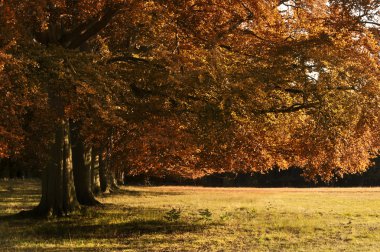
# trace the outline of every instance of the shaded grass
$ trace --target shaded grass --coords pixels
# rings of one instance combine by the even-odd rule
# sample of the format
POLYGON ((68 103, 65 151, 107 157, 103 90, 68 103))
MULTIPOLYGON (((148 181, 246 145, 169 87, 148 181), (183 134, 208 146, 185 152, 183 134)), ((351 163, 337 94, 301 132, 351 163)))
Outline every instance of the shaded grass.
POLYGON ((39 182, 29 181, 0 181, 0 251, 22 250, 27 251, 69 251, 73 250, 88 251, 379 251, 380 241, 380 188, 343 188, 301 189, 285 188, 269 189, 172 187, 124 187, 116 194, 102 196, 98 198, 104 205, 100 207, 85 208, 71 217, 37 220, 8 217, 21 210, 26 210, 37 204, 39 199, 39 182), (173 208, 179 215, 178 219, 166 217, 173 208))

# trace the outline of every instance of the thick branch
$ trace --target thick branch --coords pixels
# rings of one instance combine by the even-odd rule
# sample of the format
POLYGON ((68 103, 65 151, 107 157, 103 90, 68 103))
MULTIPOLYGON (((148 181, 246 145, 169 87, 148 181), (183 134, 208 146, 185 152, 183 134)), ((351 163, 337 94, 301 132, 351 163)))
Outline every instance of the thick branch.
POLYGON ((67 48, 71 49, 75 49, 79 47, 88 40, 88 39, 97 34, 105 27, 106 27, 119 10, 119 8, 107 8, 104 15, 98 20, 93 22, 91 22, 87 25, 85 29, 74 30, 76 34, 80 31, 80 35, 74 36, 70 42, 67 46, 67 48))
POLYGON ((119 56, 108 59, 107 62, 109 64, 120 62, 127 62, 137 64, 144 64, 152 66, 159 69, 164 69, 166 68, 162 65, 158 64, 146 59, 142 58, 137 58, 137 57, 122 55, 124 56, 119 56))
POLYGON ((259 114, 278 113, 290 113, 295 112, 306 109, 315 108, 320 103, 309 103, 305 104, 297 103, 298 104, 294 104, 288 107, 274 108, 272 108, 264 110, 258 110, 254 111, 255 114, 259 114))
POLYGON ((232 20, 228 21, 233 24, 226 30, 217 34, 211 42, 209 43, 208 48, 212 48, 221 40, 226 36, 231 33, 241 25, 245 20, 241 18, 238 18, 236 21, 232 19, 232 20))
POLYGON ((94 18, 77 26, 76 28, 69 33, 64 34, 59 42, 63 47, 67 48, 73 40, 79 36, 92 24, 96 22, 96 18, 94 18))
POLYGON ((107 60, 107 64, 108 63, 112 64, 110 63, 123 62, 141 63, 150 63, 150 61, 142 58, 138 58, 131 56, 119 56, 107 60))
POLYGON ((380 23, 379 23, 372 21, 360 21, 365 24, 375 25, 380 27, 380 23))

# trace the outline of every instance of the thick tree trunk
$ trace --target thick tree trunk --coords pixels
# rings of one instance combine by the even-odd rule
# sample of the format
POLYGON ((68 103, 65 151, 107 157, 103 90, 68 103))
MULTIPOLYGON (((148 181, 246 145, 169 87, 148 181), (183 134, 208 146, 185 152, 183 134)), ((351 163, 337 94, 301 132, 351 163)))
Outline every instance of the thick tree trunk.
POLYGON ((74 180, 77 198, 79 203, 83 205, 91 206, 96 205, 101 203, 96 200, 92 192, 91 178, 92 148, 86 145, 83 140, 79 134, 79 129, 77 128, 72 130, 73 142, 73 164, 74 180))
POLYGON ((42 215, 51 215, 60 216, 67 215, 79 207, 75 192, 73 176, 72 157, 69 123, 68 120, 61 120, 56 127, 54 144, 52 145, 50 162, 45 169, 42 179, 42 195, 40 203, 33 211, 35 214, 42 215))
POLYGON ((99 169, 99 156, 97 155, 97 151, 93 148, 92 147, 91 158, 91 188, 93 193, 96 194, 100 193, 100 186, 99 169))

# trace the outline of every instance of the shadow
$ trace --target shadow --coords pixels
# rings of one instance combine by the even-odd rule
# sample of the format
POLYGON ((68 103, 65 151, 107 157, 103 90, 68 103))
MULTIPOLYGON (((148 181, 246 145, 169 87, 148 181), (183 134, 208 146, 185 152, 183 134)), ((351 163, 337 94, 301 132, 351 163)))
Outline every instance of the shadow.
POLYGON ((10 198, 16 200, 24 201, 26 199, 24 198, 39 197, 40 195, 40 190, 35 190, 31 189, 27 190, 19 189, 11 189, 13 190, 1 191, 0 192, 0 201, 5 201, 5 200, 10 198))
POLYGON ((111 197, 115 195, 122 195, 136 197, 147 196, 152 197, 167 196, 171 196, 184 195, 184 193, 180 192, 175 192, 165 191, 159 192, 155 191, 135 190, 130 190, 121 188, 119 189, 112 192, 113 193, 105 194, 104 194, 99 197, 111 197))
POLYGON ((17 214, 5 215, 0 216, 0 223, 3 223, 7 221, 8 222, 18 220, 19 220, 27 218, 21 215, 19 214, 21 213, 15 213, 17 214))
MULTIPOLYGON (((20 182, 8 187, 6 183, 0 186, 0 248, 11 247, 16 247, 31 240, 55 242, 58 241, 80 241, 90 239, 108 240, 124 238, 138 239, 145 234, 162 234, 163 239, 170 239, 170 234, 179 234, 191 232, 195 232, 209 228, 213 224, 195 221, 182 215, 178 221, 168 221, 164 217, 168 210, 164 208, 132 207, 109 203, 94 207, 82 207, 81 210, 70 216, 57 218, 35 217, 29 214, 33 211, 23 211, 16 214, 11 214, 5 215, 11 208, 11 212, 28 209, 33 209, 33 205, 37 207, 40 197, 40 190, 37 189, 38 183, 24 184, 20 182)), ((116 192, 100 197, 109 197, 120 195, 127 197, 139 197, 150 196, 152 197, 181 195, 181 193, 175 192, 157 192, 142 188, 131 189, 127 188, 122 188, 116 192)), ((153 242, 159 242, 161 238, 157 238, 153 242)))
POLYGON ((70 221, 54 223, 47 223, 37 226, 34 230, 34 236, 43 239, 61 238, 82 239, 99 239, 104 238, 111 239, 132 237, 147 234, 161 234, 168 235, 166 234, 193 232, 199 230, 203 230, 208 227, 203 224, 191 224, 187 222, 180 221, 176 222, 166 222, 165 220, 133 220, 115 224, 106 223, 104 224, 92 224, 90 223, 79 225, 75 222, 70 221))
POLYGON ((39 201, 41 196, 40 189, 40 180, 30 180, 12 179, 14 180, 1 181, 0 186, 0 224, 7 221, 18 220, 27 218, 30 216, 25 216, 25 210, 30 210, 37 205, 39 201))
POLYGON ((180 234, 192 232, 198 232, 209 228, 215 225, 210 223, 198 222, 184 217, 176 221, 167 221, 163 217, 168 210, 157 208, 123 207, 112 204, 106 204, 99 207, 88 207, 84 208, 79 212, 70 216, 57 218, 35 217, 20 214, 4 216, 0 216, 0 249, 3 245, 12 246, 16 246, 26 237, 32 237, 36 240, 44 240, 48 241, 67 240, 73 241, 91 239, 114 239, 127 238, 138 239, 143 235, 155 234, 162 235, 167 239, 172 234, 180 234), (20 238, 14 239, 16 237, 20 238))
POLYGON ((46 218, 27 218, 14 215, 0 217, 0 223, 4 223, 11 228, 12 232, 5 232, 1 235, 0 242, 0 248, 3 241, 9 246, 15 246, 19 242, 12 237, 32 237, 37 240, 60 240, 64 239, 69 240, 102 239, 109 239, 132 238, 139 237, 146 234, 152 234, 165 235, 166 239, 171 234, 179 234, 204 230, 216 225, 202 222, 196 222, 186 219, 175 221, 168 221, 163 218, 166 210, 157 208, 122 208, 107 204, 105 206, 87 209, 85 214, 78 214, 67 217, 53 218, 50 219, 46 218))
POLYGON ((37 180, 11 180, 7 181, 3 181, 0 185, 0 209, 2 204, 7 204, 11 202, 15 205, 29 203, 33 203, 39 200, 41 195, 40 188, 39 184, 41 183, 37 180))

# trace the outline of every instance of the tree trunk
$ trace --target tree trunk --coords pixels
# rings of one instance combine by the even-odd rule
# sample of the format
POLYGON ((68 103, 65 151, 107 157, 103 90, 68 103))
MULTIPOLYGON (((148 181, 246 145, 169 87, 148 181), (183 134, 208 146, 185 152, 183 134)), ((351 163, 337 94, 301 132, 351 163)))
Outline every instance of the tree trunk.
POLYGON ((119 170, 119 171, 116 172, 116 181, 118 186, 123 185, 124 185, 124 172, 119 170))
POLYGON ((105 167, 106 165, 107 176, 108 182, 110 189, 111 192, 115 190, 118 190, 119 188, 117 185, 116 177, 115 174, 115 170, 111 168, 113 167, 111 166, 112 158, 111 159, 112 152, 112 146, 113 148, 112 139, 112 133, 109 140, 109 144, 107 149, 106 162, 105 167))
POLYGON ((42 195, 40 203, 34 210, 34 213, 41 215, 51 215, 60 216, 67 215, 79 207, 79 206, 76 196, 73 178, 72 156, 70 134, 69 135, 70 128, 68 120, 61 120, 56 127, 54 139, 54 143, 51 149, 51 157, 49 162, 43 173, 42 182, 42 195))
POLYGON ((99 171, 100 187, 102 192, 104 193, 109 191, 109 184, 107 178, 107 169, 105 160, 103 156, 103 151, 100 151, 99 154, 99 171))
POLYGON ((99 170, 99 157, 97 154, 96 150, 93 148, 92 147, 91 158, 91 188, 93 193, 96 194, 100 193, 100 187, 99 170))
POLYGON ((106 149, 106 155, 104 159, 103 155, 103 151, 100 152, 99 159, 99 167, 100 183, 102 193, 111 192, 115 190, 118 190, 119 188, 116 181, 115 173, 111 168, 111 161, 112 143, 112 139, 110 136, 110 140, 109 144, 106 149))
POLYGON ((74 180, 77 198, 79 203, 83 205, 93 206, 101 203, 96 200, 92 192, 91 182, 91 178, 92 148, 86 145, 83 140, 79 133, 79 129, 78 127, 72 130, 73 142, 73 164, 74 180))
POLYGON ((118 190, 119 188, 117 184, 116 175, 115 177, 115 172, 113 171, 108 167, 107 166, 108 176, 109 184, 111 192, 115 190, 118 190))

